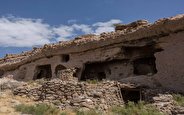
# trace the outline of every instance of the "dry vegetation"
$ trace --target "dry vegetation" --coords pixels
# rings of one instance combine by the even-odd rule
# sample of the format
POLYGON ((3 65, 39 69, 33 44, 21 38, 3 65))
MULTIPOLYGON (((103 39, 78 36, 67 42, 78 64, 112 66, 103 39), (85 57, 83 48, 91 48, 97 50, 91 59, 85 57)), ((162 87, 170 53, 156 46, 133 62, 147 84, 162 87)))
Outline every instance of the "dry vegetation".
POLYGON ((59 109, 54 106, 51 106, 46 104, 28 105, 23 104, 19 105, 16 106, 15 109, 20 112, 24 114, 42 115, 72 115, 70 114, 79 115, 113 115, 163 115, 163 114, 159 112, 156 108, 150 105, 143 102, 140 102, 136 104, 132 102, 129 102, 128 104, 123 107, 114 107, 110 109, 107 113, 103 113, 102 111, 98 111, 97 109, 85 110, 85 111, 81 109, 75 110, 73 112, 69 111, 65 111, 63 112, 59 110, 59 109))
POLYGON ((173 98, 175 101, 177 106, 178 105, 184 107, 184 96, 180 94, 173 94, 173 98))

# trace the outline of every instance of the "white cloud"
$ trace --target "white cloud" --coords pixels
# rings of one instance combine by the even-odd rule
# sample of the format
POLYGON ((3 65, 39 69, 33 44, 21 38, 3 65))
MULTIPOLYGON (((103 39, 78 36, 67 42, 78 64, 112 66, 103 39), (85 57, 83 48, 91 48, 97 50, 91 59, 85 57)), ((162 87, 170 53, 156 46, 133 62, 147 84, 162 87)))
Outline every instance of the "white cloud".
POLYGON ((108 27, 113 26, 113 24, 121 23, 123 21, 116 19, 111 19, 110 21, 104 22, 98 22, 94 24, 93 25, 93 26, 97 26, 101 27, 108 26, 108 27))
POLYGON ((61 25, 57 27, 49 26, 51 25, 42 22, 42 20, 38 19, 14 18, 16 17, 4 17, 0 18, 0 47, 7 47, 11 46, 16 47, 30 47, 36 45, 41 45, 49 43, 54 39, 56 41, 63 41, 68 40, 80 34, 91 34, 89 33, 100 34, 98 33, 113 31, 114 29, 113 24, 117 23, 121 23, 121 20, 112 19, 112 20, 105 22, 98 22, 91 25, 81 24, 76 24, 72 22, 74 24, 70 25, 61 25))
POLYGON ((88 25, 82 24, 74 24, 69 26, 63 25, 62 25, 59 27, 54 28, 53 30, 56 35, 58 35, 58 37, 56 37, 57 41, 65 41, 75 36, 77 36, 78 33, 86 34, 93 33, 93 32, 92 28, 88 25))
POLYGON ((58 41, 61 41, 59 40, 64 41, 65 41, 71 37, 75 35, 73 31, 74 31, 74 28, 73 28, 69 26, 61 25, 62 26, 53 28, 54 35, 55 33, 57 35, 55 39, 58 41))
POLYGON ((95 27, 96 28, 94 32, 96 33, 94 34, 99 34, 103 32, 110 32, 114 30, 114 28, 113 24, 122 23, 122 21, 121 20, 113 19, 112 20, 105 22, 98 22, 94 24, 93 23, 93 27, 95 27))
POLYGON ((6 18, 2 17, 4 18, 0 18, 0 46, 6 47, 10 46, 21 47, 25 47, 23 46, 29 47, 35 45, 40 45, 48 43, 50 43, 49 39, 50 39, 52 35, 52 31, 49 28, 51 27, 47 24, 43 24, 41 20, 37 19, 37 20, 30 19, 16 18, 6 18))
POLYGON ((92 28, 88 25, 83 24, 77 25, 79 24, 73 24, 72 26, 75 30, 79 30, 85 33, 86 34, 93 33, 93 32, 92 28))

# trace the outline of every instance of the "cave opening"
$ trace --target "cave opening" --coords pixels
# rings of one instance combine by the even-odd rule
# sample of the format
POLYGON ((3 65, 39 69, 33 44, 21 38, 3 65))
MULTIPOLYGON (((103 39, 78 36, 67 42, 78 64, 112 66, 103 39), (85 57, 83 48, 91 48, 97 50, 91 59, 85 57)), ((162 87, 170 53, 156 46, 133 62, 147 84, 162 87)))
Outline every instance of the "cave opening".
POLYGON ((141 99, 142 98, 141 95, 141 90, 136 88, 132 88, 128 89, 124 88, 121 88, 121 94, 124 102, 127 103, 130 101, 133 102, 138 103, 141 99))
POLYGON ((66 69, 66 67, 62 65, 57 65, 55 69, 55 73, 58 78, 60 76, 58 75, 62 72, 61 71, 66 69))
POLYGON ((85 68, 83 72, 80 80, 84 81, 89 80, 97 80, 102 81, 100 80, 106 79, 107 74, 105 66, 107 64, 102 62, 98 62, 96 63, 85 64, 85 68))
POLYGON ((64 54, 60 57, 62 58, 61 62, 67 62, 71 59, 70 58, 69 54, 64 54))
POLYGON ((134 60, 133 62, 134 70, 134 74, 137 75, 153 75, 157 73, 156 65, 155 60, 157 59, 153 56, 149 57, 147 57, 134 60))
POLYGON ((84 67, 82 71, 82 75, 81 73, 80 79, 81 81, 92 80, 99 80, 97 81, 106 80, 119 80, 124 77, 127 77, 128 75, 133 73, 132 70, 132 65, 130 65, 129 60, 125 59, 127 60, 117 60, 103 61, 88 63, 87 63, 82 67, 84 67))
POLYGON ((4 75, 4 71, 2 70, 0 70, 0 78, 4 75))
POLYGON ((45 79, 49 79, 52 78, 52 73, 51 66, 49 63, 48 65, 44 65, 38 66, 36 68, 35 76, 34 74, 33 80, 45 78, 45 79))

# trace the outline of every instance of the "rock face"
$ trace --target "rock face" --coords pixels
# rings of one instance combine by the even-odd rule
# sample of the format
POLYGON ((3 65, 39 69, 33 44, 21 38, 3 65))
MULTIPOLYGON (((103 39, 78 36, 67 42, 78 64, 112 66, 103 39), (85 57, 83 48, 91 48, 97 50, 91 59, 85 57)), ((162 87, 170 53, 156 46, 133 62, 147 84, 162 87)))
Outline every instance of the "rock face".
POLYGON ((23 86, 15 89, 14 92, 15 95, 24 96, 26 96, 33 99, 37 101, 50 102, 55 104, 61 108, 63 109, 68 108, 76 108, 83 107, 91 109, 97 107, 102 110, 107 110, 109 107, 123 104, 123 100, 119 97, 119 91, 116 82, 105 82, 94 84, 90 84, 82 82, 70 81, 63 81, 56 79, 57 80, 53 80, 46 82, 40 86, 36 87, 23 86))
POLYGON ((54 44, 47 44, 40 48, 35 48, 31 51, 15 55, 8 55, 1 59, 0 60, 0 77, 13 76, 13 78, 22 81, 34 80, 43 78, 50 79, 59 77, 58 75, 62 73, 66 69, 75 68, 74 76, 80 81, 84 81, 96 79, 99 80, 103 80, 103 79, 120 81, 123 83, 132 83, 153 88, 158 86, 160 87, 179 92, 184 93, 184 70, 180 68, 184 68, 184 58, 184 38, 183 40, 184 32, 184 15, 177 15, 179 16, 161 19, 150 25, 146 20, 141 20, 125 25, 116 25, 116 32, 104 33, 97 35, 85 35, 77 37, 73 40, 54 44))

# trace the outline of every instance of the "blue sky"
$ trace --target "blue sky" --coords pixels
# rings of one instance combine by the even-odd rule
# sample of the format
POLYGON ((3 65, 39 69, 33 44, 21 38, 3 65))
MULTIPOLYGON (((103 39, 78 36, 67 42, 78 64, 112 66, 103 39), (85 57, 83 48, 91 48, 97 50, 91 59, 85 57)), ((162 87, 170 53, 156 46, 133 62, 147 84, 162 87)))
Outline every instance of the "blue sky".
POLYGON ((160 18, 168 17, 184 13, 184 0, 0 0, 0 57, 1 57, 8 53, 19 53, 23 51, 30 50, 34 46, 38 46, 42 45, 46 43, 50 43, 57 42, 61 40, 68 40, 78 35, 91 33, 98 34, 104 32, 113 31, 112 23, 128 23, 140 19, 146 19, 151 22, 153 22, 160 18))

